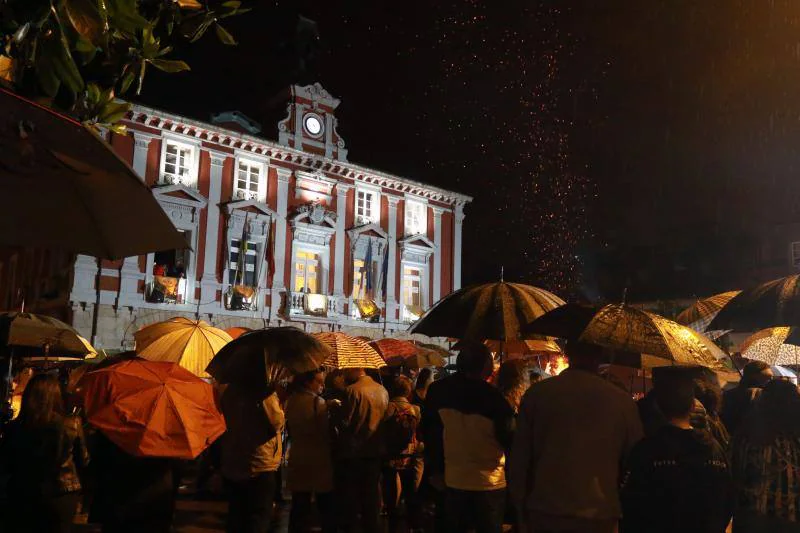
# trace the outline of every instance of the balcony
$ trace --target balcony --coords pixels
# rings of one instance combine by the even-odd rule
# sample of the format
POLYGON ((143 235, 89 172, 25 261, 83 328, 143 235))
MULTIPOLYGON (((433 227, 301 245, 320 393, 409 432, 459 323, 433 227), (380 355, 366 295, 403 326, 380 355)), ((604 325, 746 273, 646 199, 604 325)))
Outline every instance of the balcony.
POLYGON ((236 285, 229 288, 224 297, 225 306, 227 310, 246 311, 253 311, 257 310, 257 296, 258 292, 255 287, 240 285, 236 285))
POLYGON ((262 198, 261 198, 259 193, 255 191, 250 191, 236 188, 233 195, 234 200, 238 201, 245 200, 252 200, 260 202, 263 202, 262 198))
POLYGON ((158 185, 180 185, 188 188, 195 189, 197 188, 197 180, 195 176, 185 175, 162 174, 158 181, 158 185))
POLYGON ((336 316, 336 304, 337 300, 335 297, 317 294, 293 292, 287 294, 287 303, 290 316, 304 316, 326 318, 336 316))
POLYGON ((146 301, 152 303, 179 304, 186 303, 186 279, 157 275, 146 285, 146 301))

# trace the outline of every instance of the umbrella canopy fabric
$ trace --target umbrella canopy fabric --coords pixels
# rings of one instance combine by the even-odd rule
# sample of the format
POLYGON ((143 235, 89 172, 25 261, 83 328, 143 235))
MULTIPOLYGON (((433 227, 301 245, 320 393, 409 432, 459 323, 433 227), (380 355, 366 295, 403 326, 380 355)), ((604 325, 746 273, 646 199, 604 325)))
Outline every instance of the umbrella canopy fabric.
POLYGON ((231 336, 231 338, 235 340, 244 334, 253 331, 251 328, 241 327, 233 327, 223 330, 231 336))
POLYGON ((749 332, 775 327, 800 325, 800 275, 793 275, 771 281, 743 291, 724 306, 708 326, 709 330, 719 330, 726 329, 749 332))
POLYGON ((448 358, 452 356, 452 353, 445 348, 435 344, 422 342, 414 341, 414 344, 419 347, 436 352, 439 355, 445 358, 448 358))
POLYGON ((386 361, 366 342, 340 332, 320 332, 312 335, 327 346, 333 352, 323 365, 338 369, 357 368, 378 369, 386 366, 386 361))
POLYGON ((675 320, 678 324, 684 325, 698 332, 705 332, 707 327, 725 305, 726 305, 736 296, 742 291, 728 291, 698 301, 680 313, 675 320))
POLYGON ((194 459, 225 431, 225 422, 215 403, 213 388, 192 373, 174 363, 130 359, 86 373, 78 385, 88 421, 122 449, 134 456, 194 459))
POLYGON ((0 160, 2 164, 0 175, 0 245, 59 249, 109 259, 117 259, 160 250, 186 248, 187 244, 183 236, 177 231, 144 182, 108 145, 89 129, 71 118, 20 97, 7 89, 0 89, 0 106, 3 110, 3 120, 0 124, 0 160), (36 216, 30 216, 31 205, 24 198, 34 199, 36 216))
POLYGON ((772 365, 771 368, 775 376, 783 378, 787 378, 796 382, 797 378, 797 374, 793 371, 783 366, 777 365, 772 365))
POLYGON ((396 367, 402 366, 411 369, 419 369, 429 367, 436 367, 440 368, 446 366, 447 362, 440 354, 435 351, 424 348, 420 348, 417 353, 407 356, 393 356, 386 359, 387 366, 396 367))
POLYGON ((521 327, 548 312, 566 303, 557 296, 545 290, 527 285, 501 282, 469 286, 454 292, 442 299, 431 308, 411 327, 410 332, 436 337, 443 336, 482 341, 486 338, 507 341, 520 339, 525 337, 521 332, 521 327))
POLYGON ((777 365, 800 364, 800 347, 786 341, 795 334, 797 328, 785 327, 775 327, 761 330, 748 337, 742 344, 740 350, 743 358, 766 362, 772 366, 777 365))
POLYGON ((655 314, 625 305, 607 305, 599 309, 573 304, 568 304, 547 314, 532 323, 525 329, 529 332, 562 337, 571 340, 576 340, 608 348, 663 358, 679 364, 701 365, 711 368, 722 368, 721 360, 726 357, 725 353, 711 341, 693 330, 655 314))
POLYGON ((367 343, 386 360, 393 357, 399 357, 403 358, 418 354, 419 350, 418 346, 411 342, 397 339, 387 338, 378 340, 367 343))
POLYGON ((278 327, 252 331, 232 341, 219 351, 205 370, 220 383, 234 383, 257 388, 271 388, 288 373, 302 373, 318 369, 331 354, 330 349, 317 339, 297 328, 291 327, 278 327))
POLYGON ((142 358, 153 361, 163 361, 177 363, 197 376, 205 377, 208 375, 205 370, 212 359, 224 346, 233 340, 229 334, 222 330, 211 326, 203 321, 195 321, 182 317, 177 317, 166 321, 155 323, 147 326, 134 333, 137 354, 142 358))
MULTIPOLYGON (((541 339, 530 339, 511 341, 485 340, 484 343, 493 353, 502 353, 512 355, 527 355, 541 353, 560 353, 563 351, 554 340, 550 338, 545 338, 541 339)), ((460 350, 460 343, 455 343, 454 350, 460 350)))
POLYGON ((0 345, 19 347, 23 349, 15 351, 16 355, 28 355, 37 356, 49 354, 56 356, 69 356, 84 357, 93 350, 90 344, 80 336, 76 330, 64 322, 48 316, 30 313, 17 312, 0 313, 0 345))

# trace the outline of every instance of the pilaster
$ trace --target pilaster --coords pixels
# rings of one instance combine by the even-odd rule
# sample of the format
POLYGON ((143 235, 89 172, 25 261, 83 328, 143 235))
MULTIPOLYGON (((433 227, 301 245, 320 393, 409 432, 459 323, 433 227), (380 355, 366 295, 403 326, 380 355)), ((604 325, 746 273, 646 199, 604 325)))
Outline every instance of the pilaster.
POLYGON ((334 286, 334 293, 337 303, 337 311, 343 314, 345 301, 344 294, 344 281, 347 274, 344 267, 345 249, 345 233, 347 192, 353 189, 353 186, 345 183, 336 183, 337 205, 336 234, 334 255, 335 259, 334 286))
POLYGON ((461 288, 461 274, 462 246, 462 227, 465 216, 464 211, 464 204, 460 202, 455 205, 454 214, 453 262, 453 291, 457 290, 461 288))
POLYGON ((401 198, 393 196, 387 196, 388 204, 388 238, 387 242, 388 250, 387 260, 388 260, 387 270, 386 293, 386 299, 387 317, 393 321, 398 319, 398 303, 395 291, 397 276, 396 266, 397 262, 396 258, 397 250, 397 207, 401 198))
POLYGON ((218 261, 220 210, 223 165, 228 155, 223 153, 208 150, 210 158, 210 178, 205 237, 205 254, 203 260, 203 274, 201 278, 201 297, 202 307, 212 312, 220 307, 221 303, 216 300, 217 291, 221 285, 217 275, 218 269, 217 261, 218 261))
POLYGON ((154 137, 153 135, 135 131, 133 132, 134 142, 134 147, 132 167, 143 182, 146 176, 148 152, 150 143, 154 137))
POLYGON ((275 222, 275 246, 274 250, 275 264, 275 268, 272 287, 272 298, 273 316, 277 311, 280 306, 281 298, 280 293, 285 291, 285 264, 287 229, 288 201, 289 180, 292 174, 292 170, 281 167, 276 167, 277 175, 277 216, 275 222))
POLYGON ((434 220, 434 253, 433 292, 431 305, 435 304, 441 297, 442 254, 442 230, 441 226, 444 209, 432 205, 434 220))

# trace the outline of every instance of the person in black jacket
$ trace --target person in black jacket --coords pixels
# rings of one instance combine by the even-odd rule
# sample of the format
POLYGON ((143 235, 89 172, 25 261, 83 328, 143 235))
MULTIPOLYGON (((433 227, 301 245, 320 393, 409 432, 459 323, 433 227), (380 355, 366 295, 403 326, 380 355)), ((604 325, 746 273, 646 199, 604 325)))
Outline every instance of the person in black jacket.
POLYGON ((9 508, 0 519, 0 530, 14 532, 69 532, 80 499, 81 485, 79 474, 89 461, 86 445, 79 419, 65 415, 61 387, 55 375, 41 374, 32 378, 24 392, 20 415, 7 429, 0 447, 0 477, 8 476, 9 508))
POLYGON ((461 350, 457 358, 457 374, 432 383, 427 394, 423 425, 425 438, 426 468, 431 467, 432 483, 444 489, 446 500, 445 524, 438 523, 442 531, 459 532, 473 529, 480 533, 492 533, 501 531, 506 498, 505 451, 510 446, 513 434, 513 410, 500 392, 486 381, 492 371, 492 355, 484 344, 469 343, 461 350))
POLYGON ((684 531, 699 533, 724 533, 732 515, 734 493, 728 461, 719 443, 706 432, 692 428, 690 418, 694 399, 694 387, 691 376, 677 368, 664 377, 663 386, 658 388, 655 397, 659 409, 669 422, 641 441, 633 449, 629 457, 622 485, 623 533, 670 533, 684 531))

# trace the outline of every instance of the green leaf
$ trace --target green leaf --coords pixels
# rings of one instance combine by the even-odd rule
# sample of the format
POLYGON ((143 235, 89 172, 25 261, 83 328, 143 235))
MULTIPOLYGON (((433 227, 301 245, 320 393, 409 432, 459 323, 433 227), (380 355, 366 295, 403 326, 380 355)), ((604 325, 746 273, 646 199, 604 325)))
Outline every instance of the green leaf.
POLYGON ((215 24, 215 28, 216 34, 218 38, 222 43, 226 45, 233 46, 238 44, 234 37, 225 29, 219 24, 215 24))
POLYGON ((246 13, 252 11, 252 8, 242 8, 234 10, 221 14, 217 16, 218 19, 222 19, 237 15, 245 14, 246 13))
POLYGON ((143 59, 140 63, 139 69, 140 69, 138 77, 138 82, 136 94, 139 95, 141 92, 146 71, 147 62, 143 59))
POLYGON ((107 126, 109 130, 119 135, 126 135, 127 133, 127 126, 124 124, 108 124, 107 126))
POLYGON ((101 15, 96 0, 62 0, 64 10, 71 25, 82 36, 95 44, 100 42, 105 31, 104 19, 101 15))
POLYGON ((99 104, 101 100, 101 91, 99 86, 95 83, 89 83, 87 86, 87 102, 88 106, 93 107, 99 104))
POLYGON ((140 14, 136 0, 104 0, 108 9, 108 14, 110 22, 119 30, 129 34, 134 34, 143 29, 150 26, 150 22, 140 14))
POLYGON ((233 9, 237 9, 241 6, 242 2, 237 0, 232 0, 221 3, 221 6, 224 7, 233 9))
POLYGON ((124 118, 131 108, 131 104, 126 102, 115 102, 111 101, 104 105, 98 115, 97 121, 102 123, 111 124, 115 123, 124 118))
POLYGON ((124 95, 129 89, 131 85, 135 78, 135 75, 132 68, 127 68, 123 76, 121 81, 119 94, 124 95))
POLYGON ((153 33, 152 27, 148 26, 142 30, 142 56, 148 59, 156 58, 160 49, 160 43, 153 33))
POLYGON ((177 3, 181 9, 192 9, 197 10, 202 9, 203 6, 196 0, 177 0, 177 3))
POLYGON ((78 94, 84 87, 84 81, 70 52, 68 44, 59 26, 51 29, 50 35, 39 39, 40 40, 36 65, 37 76, 44 91, 50 96, 54 96, 58 91, 60 83, 64 84, 73 95, 78 94))
POLYGON ((151 59, 146 60, 155 67, 165 72, 173 73, 190 70, 189 65, 183 61, 177 60, 151 59))

